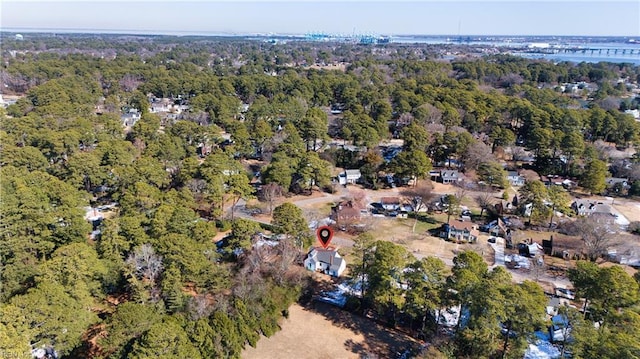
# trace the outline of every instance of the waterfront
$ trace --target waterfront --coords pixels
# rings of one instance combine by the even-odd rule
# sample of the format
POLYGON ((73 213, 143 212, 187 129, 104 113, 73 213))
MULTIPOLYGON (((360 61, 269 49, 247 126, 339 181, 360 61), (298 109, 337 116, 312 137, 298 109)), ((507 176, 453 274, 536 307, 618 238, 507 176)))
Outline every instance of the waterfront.
POLYGON ((628 55, 603 55, 584 53, 555 53, 551 54, 535 53, 513 52, 512 55, 523 57, 529 59, 545 59, 554 62, 559 62, 566 61, 579 63, 584 62, 594 63, 601 62, 624 63, 630 63, 640 67, 640 54, 628 55))
POLYGON ((640 42, 631 38, 543 37, 527 37, 453 36, 439 36, 399 35, 390 37, 390 43, 408 45, 413 44, 461 46, 467 46, 478 49, 485 48, 492 48, 498 52, 531 59, 544 59, 554 62, 568 61, 577 63, 582 62, 596 63, 598 62, 629 63, 640 66, 640 42))

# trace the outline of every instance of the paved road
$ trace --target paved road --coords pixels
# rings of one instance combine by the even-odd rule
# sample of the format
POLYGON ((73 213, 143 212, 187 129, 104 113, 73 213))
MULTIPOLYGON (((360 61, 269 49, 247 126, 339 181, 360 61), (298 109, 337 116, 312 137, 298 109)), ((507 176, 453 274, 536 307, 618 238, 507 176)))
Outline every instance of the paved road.
POLYGON ((340 192, 333 194, 322 193, 323 197, 315 197, 307 199, 303 199, 292 202, 299 207, 303 207, 317 204, 328 203, 338 202, 340 200, 344 197, 348 196, 348 191, 345 192, 340 192))
MULTIPOLYGON (((503 238, 497 238, 496 243, 489 243, 495 252, 495 264, 489 268, 500 266, 504 266, 511 275, 513 280, 518 283, 528 280, 542 282, 546 282, 555 287, 571 288, 573 284, 565 277, 557 277, 551 276, 545 273, 540 273, 536 276, 532 272, 528 272, 517 270, 511 270, 505 267, 504 254, 504 247, 505 243, 503 238)), ((329 203, 336 202, 345 197, 349 194, 348 188, 342 187, 340 192, 333 194, 329 194, 323 193, 323 197, 318 197, 303 199, 293 202, 300 207, 324 203, 329 203)), ((270 224, 270 222, 253 216, 245 210, 246 201, 240 200, 236 207, 235 214, 235 218, 243 218, 266 224, 270 224)), ((344 248, 352 247, 354 242, 340 231, 336 231, 331 245, 344 248)), ((426 253, 414 252, 413 254, 418 260, 428 256, 440 258, 448 266, 453 266, 453 261, 451 258, 438 256, 438 253, 426 253)), ((375 196, 369 200, 377 200, 381 197, 393 195, 397 195, 400 191, 396 188, 372 192, 375 196)), ((438 194, 446 194, 444 193, 435 193, 438 194)))

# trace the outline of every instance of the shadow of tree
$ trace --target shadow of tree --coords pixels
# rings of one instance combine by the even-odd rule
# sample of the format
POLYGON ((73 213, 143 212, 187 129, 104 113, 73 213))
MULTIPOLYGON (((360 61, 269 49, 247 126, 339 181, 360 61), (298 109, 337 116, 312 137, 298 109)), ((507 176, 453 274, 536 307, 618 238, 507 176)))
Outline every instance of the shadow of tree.
POLYGON ((326 303, 316 301, 312 301, 303 307, 307 310, 321 315, 332 322, 337 327, 346 328, 364 337, 364 342, 356 342, 351 339, 347 340, 344 344, 347 349, 363 358, 392 358, 409 349, 419 346, 419 343, 408 335, 396 329, 386 327, 369 318, 363 317, 326 303))
POLYGON ((344 342, 345 347, 353 353, 364 353, 366 352, 366 348, 364 344, 356 342, 352 339, 349 339, 344 342))

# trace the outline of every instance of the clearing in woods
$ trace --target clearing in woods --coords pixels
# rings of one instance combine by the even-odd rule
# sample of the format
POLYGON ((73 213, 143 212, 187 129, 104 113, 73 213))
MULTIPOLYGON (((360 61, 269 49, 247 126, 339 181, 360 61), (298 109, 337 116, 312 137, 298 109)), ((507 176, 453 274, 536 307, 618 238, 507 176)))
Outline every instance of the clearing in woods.
POLYGON ((306 307, 296 304, 292 305, 289 309, 289 317, 281 321, 281 330, 269 338, 261 337, 257 344, 256 348, 248 347, 243 351, 241 357, 245 359, 293 358, 300 359, 349 358, 361 358, 371 354, 381 358, 395 357, 399 353, 420 344, 404 333, 377 324, 371 320, 357 316, 341 309, 324 303, 316 302, 306 307))

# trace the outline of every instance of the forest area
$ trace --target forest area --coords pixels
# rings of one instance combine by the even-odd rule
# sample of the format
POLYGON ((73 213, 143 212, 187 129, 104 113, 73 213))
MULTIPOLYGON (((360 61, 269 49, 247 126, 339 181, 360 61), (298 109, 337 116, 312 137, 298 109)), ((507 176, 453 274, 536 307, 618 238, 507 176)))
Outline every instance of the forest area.
MULTIPOLYGON (((603 193, 608 173, 631 180, 623 196, 640 196, 640 156, 618 163, 607 157, 609 148, 630 149, 640 146, 640 123, 623 111, 640 107, 631 85, 640 83, 640 67, 629 64, 552 63, 501 55, 445 61, 434 46, 319 44, 301 42, 277 44, 245 40, 136 36, 40 35, 22 41, 2 38, 2 94, 21 97, 0 112, 0 357, 30 358, 33 348, 50 348, 62 358, 238 358, 245 345, 255 346, 261 335, 272 336, 292 303, 307 297, 315 284, 300 263, 314 239, 302 211, 291 203, 273 204, 289 195, 333 190, 334 168, 360 168, 366 187, 381 188, 385 174, 424 179, 434 164, 454 160, 487 182, 501 174, 499 159, 508 150, 515 157, 529 150, 535 158, 531 165, 539 174, 558 174, 579 179, 587 192, 603 193), (237 203, 251 198, 268 203, 274 219, 269 225, 234 216, 237 203), (403 139, 403 151, 387 162, 377 146, 387 139, 403 139), (325 146, 334 139, 363 148, 359 153, 325 146), (274 246, 256 246, 265 231, 280 235, 274 246), (157 99, 170 99, 171 111, 161 114, 153 110, 157 99), (101 221, 86 220, 94 208, 106 211, 101 221), (332 63, 345 64, 344 71, 312 67, 332 63), (125 114, 137 114, 135 124, 122 126, 125 114), (228 231, 223 249, 213 238, 228 231), (563 84, 576 84, 576 91, 558 89, 563 84), (248 164, 257 160, 265 164, 258 169, 248 164)), ((349 309, 360 314, 370 309, 389 326, 403 326, 418 333, 421 339, 440 338, 425 358, 521 358, 530 332, 543 326, 546 299, 540 286, 531 282, 513 285, 508 271, 489 268, 475 252, 460 252, 451 270, 435 257, 416 260, 404 249, 365 232, 356 241, 357 262, 351 267, 354 277, 368 278, 361 297, 350 300, 349 309), (444 340, 438 327, 439 311, 457 304, 469 313, 444 340)), ((567 352, 576 358, 640 358, 640 274, 633 277, 616 267, 602 269, 585 260, 569 276, 584 301, 584 313, 567 309, 575 325, 567 352)))

